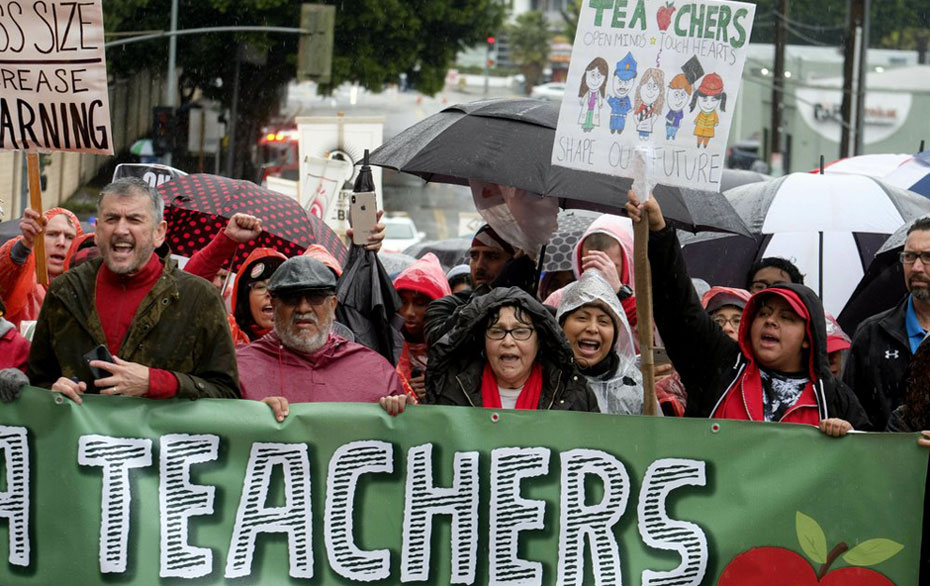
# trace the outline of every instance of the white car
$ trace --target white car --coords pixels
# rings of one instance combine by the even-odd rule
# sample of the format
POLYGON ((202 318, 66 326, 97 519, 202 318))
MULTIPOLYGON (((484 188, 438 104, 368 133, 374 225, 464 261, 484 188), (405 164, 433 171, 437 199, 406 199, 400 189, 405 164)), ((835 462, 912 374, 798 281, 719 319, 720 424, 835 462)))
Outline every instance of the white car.
POLYGON ((561 101, 564 95, 566 87, 565 83, 561 82, 549 82, 533 87, 533 88, 529 97, 537 99, 557 101, 561 101))
POLYGON ((425 233, 416 230, 414 222, 408 217, 397 216, 393 217, 386 217, 382 220, 385 225, 385 238, 382 245, 382 250, 386 252, 400 252, 424 239, 425 233))

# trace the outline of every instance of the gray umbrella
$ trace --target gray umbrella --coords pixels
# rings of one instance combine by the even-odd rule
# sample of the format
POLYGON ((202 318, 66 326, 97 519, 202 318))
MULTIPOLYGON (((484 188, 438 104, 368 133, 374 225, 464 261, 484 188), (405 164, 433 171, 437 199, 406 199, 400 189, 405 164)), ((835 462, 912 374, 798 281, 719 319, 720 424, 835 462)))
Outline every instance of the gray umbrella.
MULTIPOLYGON (((517 187, 535 193, 559 198, 561 207, 589 209, 620 214, 633 180, 598 173, 584 172, 551 165, 551 157, 559 110, 559 103, 530 99, 492 99, 451 106, 407 129, 388 141, 371 154, 371 164, 390 168, 420 176, 429 181, 467 185, 470 179, 517 187)), ((689 231, 706 230, 748 234, 747 227, 720 193, 657 185, 654 193, 669 223, 689 231)))
POLYGON ((446 270, 459 264, 468 263, 467 253, 471 245, 471 238, 456 238, 452 239, 433 241, 422 241, 407 248, 403 253, 418 259, 430 252, 436 255, 444 269, 446 270))
POLYGON ((417 260, 413 257, 402 253, 379 251, 378 257, 389 276, 394 277, 417 260))
POLYGON ((721 176, 721 183, 720 188, 721 192, 725 192, 732 188, 751 183, 763 182, 772 178, 770 175, 742 169, 723 169, 721 176))
POLYGON ((572 270, 572 253, 576 244, 590 225, 600 214, 585 210, 564 210, 558 214, 558 228, 549 241, 546 248, 546 255, 543 261, 543 270, 547 272, 572 270))

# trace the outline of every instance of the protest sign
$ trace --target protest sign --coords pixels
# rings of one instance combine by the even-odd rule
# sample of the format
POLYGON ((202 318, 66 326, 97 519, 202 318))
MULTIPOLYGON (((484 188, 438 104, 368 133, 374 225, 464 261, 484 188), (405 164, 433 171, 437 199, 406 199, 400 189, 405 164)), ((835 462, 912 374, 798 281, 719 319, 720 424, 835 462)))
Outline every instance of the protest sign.
POLYGON ((104 33, 101 0, 79 2, 59 0, 18 0, 0 3, 0 142, 0 150, 43 151, 66 151, 105 154, 113 152, 104 50, 104 33))
POLYGON ((718 189, 724 164, 724 150, 738 93, 754 15, 754 4, 708 0, 676 3, 664 0, 593 0, 583 1, 553 148, 552 165, 633 178, 636 147, 648 147, 650 155, 649 170, 652 182, 701 189, 718 189))
POLYGON ((150 163, 125 163, 117 165, 112 177, 112 181, 124 178, 132 177, 141 178, 154 188, 173 179, 180 177, 187 176, 187 173, 178 169, 165 165, 150 163))
POLYGON ((214 585, 236 577, 248 583, 352 584, 357 582, 454 584, 696 584, 731 586, 824 583, 916 585, 927 452, 916 445, 916 434, 876 434, 829 438, 809 426, 574 413, 417 406, 393 418, 371 404, 292 404, 286 421, 277 424, 267 404, 226 400, 166 401, 85 395, 83 406, 28 387, 19 399, 0 410, 0 461, 5 479, 0 508, 0 584, 158 583, 173 578, 214 585))

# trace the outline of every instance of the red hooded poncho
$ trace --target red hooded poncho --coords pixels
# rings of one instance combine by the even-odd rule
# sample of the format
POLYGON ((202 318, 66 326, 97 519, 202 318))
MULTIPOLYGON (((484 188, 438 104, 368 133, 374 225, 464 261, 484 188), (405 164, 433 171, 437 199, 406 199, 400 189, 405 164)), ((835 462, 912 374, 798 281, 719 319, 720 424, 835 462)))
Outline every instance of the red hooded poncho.
MULTIPOLYGON (((401 272, 394 280, 394 286, 397 291, 407 290, 424 294, 432 300, 438 299, 452 294, 444 272, 438 258, 432 253, 428 253, 420 259, 413 263, 401 272)), ((406 379, 410 379, 413 368, 425 369, 427 350, 425 343, 412 343, 405 340, 396 370, 406 379)))
MULTIPOLYGON (((45 296, 47 287, 38 284, 36 280, 34 255, 30 254, 24 264, 18 265, 13 260, 11 254, 14 244, 22 239, 21 235, 4 243, 0 250, 0 292, 7 310, 5 318, 18 328, 22 321, 31 321, 37 319, 45 296)), ((64 214, 70 219, 79 238, 83 233, 78 218, 71 212, 62 208, 51 208, 42 215, 48 220, 58 215, 64 214)), ((64 270, 67 271, 70 265, 71 248, 64 262, 64 270)))

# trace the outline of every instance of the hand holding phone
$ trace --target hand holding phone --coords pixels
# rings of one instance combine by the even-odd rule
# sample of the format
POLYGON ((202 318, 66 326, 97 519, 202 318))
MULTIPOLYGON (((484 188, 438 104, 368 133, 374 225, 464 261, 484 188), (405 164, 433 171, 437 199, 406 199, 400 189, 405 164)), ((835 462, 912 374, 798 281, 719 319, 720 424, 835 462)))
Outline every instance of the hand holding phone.
POLYGON ((89 368, 94 379, 96 380, 108 377, 112 375, 106 371, 96 367, 90 366, 90 362, 95 360, 116 363, 106 345, 102 344, 96 347, 84 355, 83 357, 89 368))
POLYGON ((350 208, 350 222, 353 232, 353 244, 364 246, 368 243, 368 239, 377 224, 377 195, 373 192, 352 193, 350 208))

